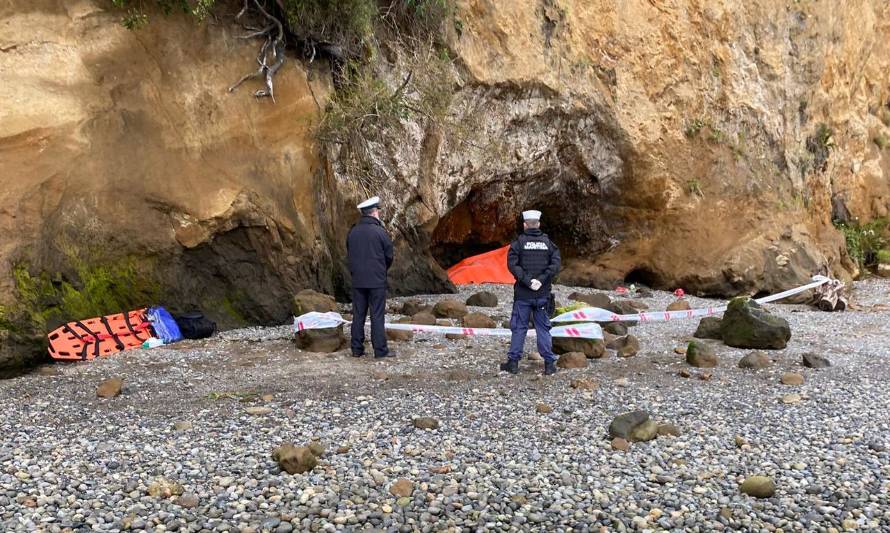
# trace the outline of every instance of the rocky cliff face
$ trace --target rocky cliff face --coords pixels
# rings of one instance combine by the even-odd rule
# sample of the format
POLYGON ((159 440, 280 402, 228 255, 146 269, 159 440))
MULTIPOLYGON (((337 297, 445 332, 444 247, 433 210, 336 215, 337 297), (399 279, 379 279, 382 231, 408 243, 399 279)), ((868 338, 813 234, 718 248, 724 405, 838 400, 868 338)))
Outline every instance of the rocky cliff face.
MULTIPOLYGON (((12 273, 16 265, 77 284, 71 264, 129 261, 163 288, 165 301, 179 307, 195 305, 257 323, 286 320, 291 292, 305 286, 344 294, 349 282, 342 265, 344 233, 357 215, 351 207, 367 191, 381 192, 399 253, 392 286, 399 292, 448 290, 442 267, 465 255, 509 240, 522 208, 542 209, 545 227, 568 257, 565 282, 602 286, 624 279, 712 294, 776 290, 798 282, 821 268, 846 277, 853 269, 830 218, 845 211, 864 220, 888 214, 890 155, 872 140, 890 132, 882 118, 890 116, 890 7, 884 0, 828 1, 606 2, 583 0, 460 0, 446 27, 449 63, 432 83, 445 95, 440 116, 409 115, 373 141, 367 163, 375 168, 371 181, 356 182, 340 147, 318 148, 310 132, 331 89, 323 66, 310 70, 292 57, 278 76, 275 102, 253 100, 248 86, 231 95, 225 89, 251 68, 256 49, 230 21, 237 6, 221 4, 217 16, 201 24, 171 15, 133 33, 121 27, 109 1, 10 1, 0 7, 0 300, 8 304, 17 299, 12 273)), ((410 71, 420 78, 424 69, 413 49, 387 47, 374 68, 395 89, 410 71)))
MULTIPOLYGON (((250 320, 284 320, 291 289, 303 285, 332 290, 332 252, 323 239, 339 208, 331 204, 325 174, 307 132, 318 111, 305 70, 292 61, 282 73, 276 104, 256 101, 246 92, 228 94, 225 89, 251 67, 254 44, 237 39, 230 24, 197 24, 183 17, 171 17, 133 33, 120 26, 120 13, 105 2, 11 2, 0 13, 0 69, 4 82, 0 88, 0 159, 4 185, 0 193, 0 283, 7 298, 13 293, 10 273, 15 264, 24 263, 33 271, 65 272, 75 256, 82 261, 112 261, 133 257, 155 275, 183 305, 230 301, 250 320)), ((327 90, 324 83, 312 82, 322 98, 327 90)))
POLYGON ((545 211, 545 226, 571 257, 563 281, 606 286, 625 278, 665 287, 680 286, 704 293, 727 294, 743 290, 778 290, 825 268, 843 277, 856 267, 844 259, 844 244, 831 225, 832 211, 847 211, 864 220, 886 215, 888 203, 888 153, 873 142, 875 135, 885 134, 890 87, 889 8, 885 2, 858 2, 840 9, 832 2, 623 2, 503 1, 464 1, 451 42, 461 68, 451 116, 466 110, 474 125, 449 135, 434 129, 408 129, 417 136, 388 159, 399 174, 398 182, 416 185, 399 196, 408 205, 414 190, 427 192, 415 211, 405 210, 411 226, 434 226, 434 249, 449 260, 449 246, 464 248, 468 242, 502 243, 515 228, 515 212, 534 205, 545 211))

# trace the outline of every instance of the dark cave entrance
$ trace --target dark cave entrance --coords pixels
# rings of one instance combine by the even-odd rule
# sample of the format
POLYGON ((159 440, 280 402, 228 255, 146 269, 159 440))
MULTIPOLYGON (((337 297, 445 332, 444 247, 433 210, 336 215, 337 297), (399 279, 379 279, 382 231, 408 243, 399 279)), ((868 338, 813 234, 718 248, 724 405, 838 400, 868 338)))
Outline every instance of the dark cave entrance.
POLYGON ((643 268, 637 268, 627 274, 624 279, 624 283, 628 285, 633 284, 640 285, 651 288, 663 289, 663 281, 661 277, 647 269, 643 268))
POLYGON ((585 254, 603 247, 605 232, 596 230, 602 227, 596 200, 591 194, 581 192, 574 182, 546 180, 529 180, 517 183, 508 179, 471 191, 466 198, 440 219, 432 234, 430 247, 432 255, 439 265, 446 269, 465 258, 496 249, 510 243, 522 229, 522 210, 535 209, 542 211, 542 230, 558 245, 563 260, 585 254))

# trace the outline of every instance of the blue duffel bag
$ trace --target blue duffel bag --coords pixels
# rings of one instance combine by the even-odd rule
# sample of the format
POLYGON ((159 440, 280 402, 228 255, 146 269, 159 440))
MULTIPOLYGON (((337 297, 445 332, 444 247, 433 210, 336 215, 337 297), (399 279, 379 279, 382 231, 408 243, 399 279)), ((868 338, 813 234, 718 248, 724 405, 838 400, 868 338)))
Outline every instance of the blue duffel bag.
POLYGON ((148 319, 152 324, 157 336, 166 344, 177 342, 184 338, 175 320, 169 312, 162 307, 150 307, 147 312, 148 319))

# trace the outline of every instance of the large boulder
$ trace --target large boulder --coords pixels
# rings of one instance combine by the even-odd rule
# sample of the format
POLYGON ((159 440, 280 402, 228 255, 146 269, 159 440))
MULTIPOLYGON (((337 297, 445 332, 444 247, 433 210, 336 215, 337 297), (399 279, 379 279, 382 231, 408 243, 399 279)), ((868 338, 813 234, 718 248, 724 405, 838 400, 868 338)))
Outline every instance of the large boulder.
POLYGON ((494 293, 487 291, 481 291, 470 296, 466 301, 466 306, 489 307, 497 307, 499 302, 497 297, 494 293))
POLYGON ((316 467, 318 462, 316 456, 309 447, 297 447, 292 444, 286 444, 274 450, 272 454, 273 459, 277 462, 281 469, 290 474, 301 474, 309 471, 316 467))
POLYGON ((707 344, 693 340, 689 342, 686 352, 686 360, 689 365, 702 368, 712 368, 718 366, 718 360, 714 348, 707 344))
POLYGON ((636 314, 638 311, 638 309, 634 302, 630 300, 615 300, 604 308, 617 314, 636 314))
POLYGON ((632 335, 626 335, 619 337, 614 337, 607 333, 603 333, 606 338, 606 347, 609 349, 616 350, 619 357, 630 357, 636 355, 639 351, 640 347, 638 339, 632 335))
POLYGON ((721 327, 721 319, 718 317, 703 317, 700 321, 696 330, 693 336, 700 339, 707 339, 722 340, 720 329, 721 327))
POLYGON ((604 331, 603 333, 605 345, 607 349, 613 350, 617 350, 623 345, 625 336, 618 336, 604 331))
POLYGON ((610 322, 603 325, 602 326, 603 331, 610 334, 618 336, 625 336, 628 332, 628 328, 620 322, 610 322))
POLYGON ((645 311, 649 309, 649 305, 643 301, 637 300, 624 300, 625 303, 637 311, 645 311))
POLYGON ((623 338, 624 340, 622 344, 617 351, 617 356, 625 358, 637 355, 640 349, 640 345, 638 339, 633 335, 628 335, 623 338))
POLYGON ((830 361, 826 358, 822 356, 815 354, 811 353, 807 353, 802 355, 802 362, 805 367, 812 368, 827 368, 831 366, 830 361))
POLYGON ((495 320, 485 314, 476 312, 472 312, 465 315, 462 319, 462 326, 468 328, 496 328, 497 324, 495 320))
POLYGON ((34 366, 49 360, 45 345, 46 337, 34 335, 24 335, 4 330, 0 321, 0 380, 7 375, 14 375, 26 368, 34 366))
POLYGON ((296 316, 299 316, 309 312, 331 312, 337 310, 336 302, 333 297, 316 291, 311 289, 305 289, 296 294, 293 298, 293 311, 296 316))
POLYGON ((673 311, 684 311, 692 309, 689 303, 685 298, 681 298, 676 300, 671 303, 666 307, 666 311, 670 312, 673 311))
POLYGON ((418 325, 437 325, 437 321, 435 316, 428 312, 423 311, 416 314, 411 317, 410 323, 418 325))
POLYGON ((435 304, 433 310, 433 314, 438 318, 450 318, 459 319, 464 317, 468 312, 467 306, 463 303, 452 299, 444 299, 435 304))
POLYGON ((787 372, 783 374, 780 380, 781 384, 792 386, 799 386, 804 384, 804 378, 801 374, 792 372, 787 372))
POLYGON ((387 340, 397 342, 405 342, 413 340, 415 334, 411 331, 403 330, 386 329, 386 334, 387 340))
POLYGON ((791 331, 788 322, 782 318, 771 314, 755 301, 749 298, 735 298, 730 303, 721 321, 720 330, 722 341, 729 346, 740 348, 759 349, 784 349, 791 337, 791 331))
MULTIPOLYGON (((605 309, 619 315, 634 314, 639 313, 639 310, 634 306, 630 300, 616 300, 618 301, 611 302, 605 309)), ((635 326, 638 321, 622 321, 620 322, 614 322, 625 327, 635 326)))
POLYGON ((638 410, 622 414, 614 418, 609 427, 609 435, 613 438, 622 438, 630 442, 639 441, 646 441, 654 439, 657 435, 658 429, 658 425, 652 420, 647 412, 642 410, 638 410))
POLYGON ((332 328, 314 329, 299 331, 296 336, 296 345, 302 350, 310 352, 329 353, 338 351, 344 347, 346 343, 342 330, 342 326, 337 326, 332 328))
POLYGON ((739 368, 748 369, 754 369, 754 370, 766 368, 772 364, 772 362, 768 355, 760 351, 755 351, 746 355, 739 361, 738 366, 739 368))
POLYGON ((560 356, 557 362, 558 367, 566 369, 584 368, 588 365, 586 353, 578 352, 568 352, 570 353, 565 353, 560 356))
POLYGON ((603 309, 607 309, 611 302, 611 300, 608 295, 601 293, 586 294, 578 292, 574 292, 569 295, 569 299, 572 300, 582 302, 589 306, 603 309))
POLYGON ((553 337, 553 349, 556 354, 564 354, 572 352, 583 352, 588 359, 596 359, 601 358, 606 354, 605 343, 599 339, 572 338, 568 337, 553 337))
POLYGON ((426 312, 431 313, 432 309, 432 306, 415 299, 405 300, 399 311, 399 314, 409 316, 413 316, 421 312, 426 312))

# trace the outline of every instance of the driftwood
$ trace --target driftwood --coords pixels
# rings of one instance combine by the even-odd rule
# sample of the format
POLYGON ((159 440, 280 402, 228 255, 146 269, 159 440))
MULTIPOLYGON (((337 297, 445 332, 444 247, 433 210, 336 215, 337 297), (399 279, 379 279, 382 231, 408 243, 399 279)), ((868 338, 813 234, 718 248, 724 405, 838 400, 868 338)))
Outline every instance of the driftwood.
POLYGON ((830 281, 820 286, 815 289, 814 305, 821 310, 826 312, 839 311, 844 311, 848 305, 848 300, 844 290, 846 285, 838 280, 833 279, 830 281))

